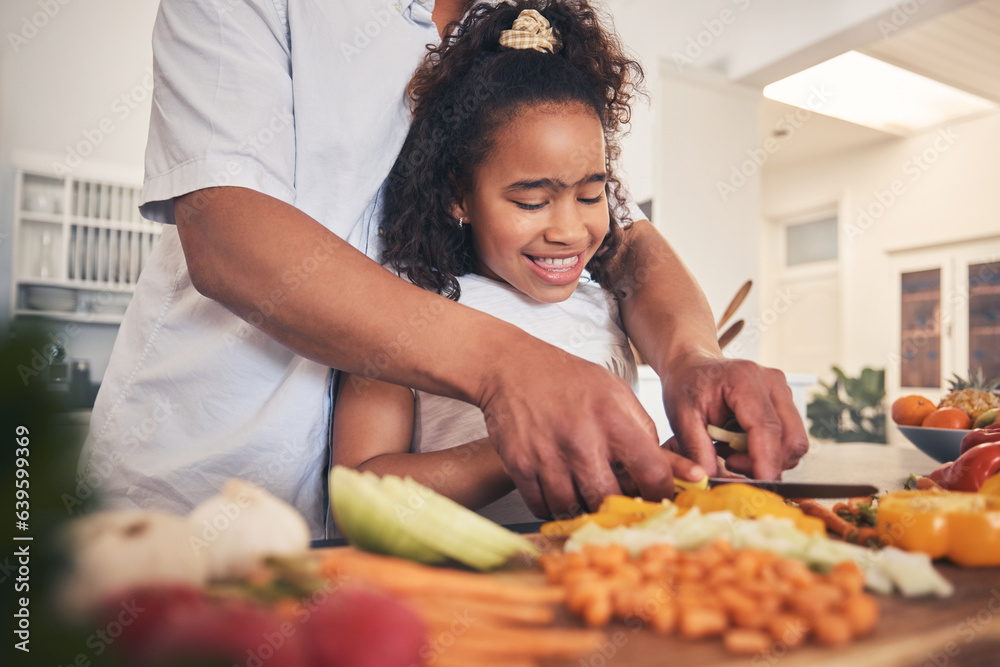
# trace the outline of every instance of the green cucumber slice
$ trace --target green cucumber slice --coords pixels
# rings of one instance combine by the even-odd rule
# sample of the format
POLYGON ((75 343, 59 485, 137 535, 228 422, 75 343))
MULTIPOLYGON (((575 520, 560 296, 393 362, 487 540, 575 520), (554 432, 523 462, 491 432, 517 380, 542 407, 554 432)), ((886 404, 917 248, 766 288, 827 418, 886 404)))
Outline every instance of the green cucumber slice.
POLYGON ((528 539, 509 530, 489 519, 468 509, 455 501, 432 490, 407 477, 403 479, 403 485, 411 493, 411 498, 422 499, 427 505, 429 512, 436 516, 446 517, 452 530, 480 543, 487 548, 509 556, 522 552, 535 556, 539 553, 535 545, 528 539))
POLYGON ((449 558, 479 570, 488 570, 501 565, 520 551, 536 556, 539 552, 533 543, 411 479, 388 475, 381 477, 367 471, 363 473, 336 465, 330 473, 331 500, 334 518, 339 530, 351 544, 362 550, 406 558, 425 563, 440 563, 449 558))
POLYGON ((446 561, 446 556, 413 536, 395 510, 393 504, 381 489, 379 479, 376 475, 367 476, 342 466, 335 466, 330 475, 331 502, 334 519, 340 533, 354 546, 364 551, 401 557, 427 564, 437 564, 446 561))
MULTIPOLYGON (((504 554, 484 546, 477 541, 468 539, 467 535, 456 525, 456 517, 439 514, 431 510, 427 504, 415 504, 409 490, 401 478, 387 475, 383 477, 381 487, 384 492, 391 497, 397 512, 404 518, 404 525, 417 540, 457 561, 479 570, 493 569, 504 563, 508 559, 504 554)), ((464 512, 470 511, 462 507, 464 512)))

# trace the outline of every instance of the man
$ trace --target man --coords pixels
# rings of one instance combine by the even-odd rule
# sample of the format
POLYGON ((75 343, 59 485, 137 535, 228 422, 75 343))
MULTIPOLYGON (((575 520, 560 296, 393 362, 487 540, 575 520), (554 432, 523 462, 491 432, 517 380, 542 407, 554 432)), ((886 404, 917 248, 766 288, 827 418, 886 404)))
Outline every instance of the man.
POLYGON ((371 260, 378 252, 379 191, 407 131, 406 85, 426 46, 466 9, 466 0, 354 0, 163 0, 154 31, 154 96, 142 207, 145 216, 168 224, 143 274, 121 329, 95 410, 81 465, 109 504, 186 511, 231 477, 248 478, 295 505, 309 520, 314 538, 326 535, 329 423, 333 386, 330 367, 460 399, 478 405, 486 415, 492 443, 531 509, 540 516, 577 512, 624 488, 652 499, 671 495, 673 474, 693 480, 716 471, 715 451, 704 427, 735 413, 750 434, 749 454, 730 457, 730 468, 770 480, 798 461, 808 443, 783 375, 748 362, 722 359, 707 301, 681 262, 647 220, 634 224, 622 311, 630 338, 664 381, 664 400, 676 434, 691 462, 673 471, 650 420, 629 390, 597 365, 569 356, 505 323, 403 282, 371 260))

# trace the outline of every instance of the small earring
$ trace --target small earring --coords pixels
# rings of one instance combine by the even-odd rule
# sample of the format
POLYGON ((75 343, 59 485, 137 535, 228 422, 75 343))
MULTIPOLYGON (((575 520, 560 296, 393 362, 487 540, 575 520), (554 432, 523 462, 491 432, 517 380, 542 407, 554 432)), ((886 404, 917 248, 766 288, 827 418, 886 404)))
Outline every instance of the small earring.
POLYGON ((464 216, 463 216, 458 219, 458 225, 461 229, 463 227, 464 223, 464 216))

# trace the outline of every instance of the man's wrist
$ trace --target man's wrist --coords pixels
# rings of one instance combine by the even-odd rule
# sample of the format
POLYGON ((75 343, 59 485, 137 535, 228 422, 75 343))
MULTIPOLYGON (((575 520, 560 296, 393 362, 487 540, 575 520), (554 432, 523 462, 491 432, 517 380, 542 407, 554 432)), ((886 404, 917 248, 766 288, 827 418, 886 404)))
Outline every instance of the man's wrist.
POLYGON ((528 334, 521 329, 504 321, 490 319, 489 325, 479 332, 476 344, 468 346, 471 356, 468 368, 471 372, 466 374, 472 382, 469 386, 467 396, 463 399, 486 410, 494 397, 502 388, 508 386, 511 371, 518 366, 530 363, 529 359, 537 360, 546 356, 546 348, 557 349, 528 334))
POLYGON ((659 377, 665 382, 678 373, 680 369, 702 362, 720 360, 724 358, 721 351, 717 344, 698 344, 681 346, 662 356, 662 358, 655 361, 651 361, 650 364, 659 377))

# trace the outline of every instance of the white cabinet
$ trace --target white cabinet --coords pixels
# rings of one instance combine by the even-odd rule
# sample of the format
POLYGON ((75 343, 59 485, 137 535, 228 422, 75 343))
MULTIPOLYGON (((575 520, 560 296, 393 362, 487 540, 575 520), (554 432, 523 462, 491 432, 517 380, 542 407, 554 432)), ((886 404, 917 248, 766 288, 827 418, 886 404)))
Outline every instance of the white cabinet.
POLYGON ((15 316, 35 316, 70 321, 114 324, 120 322, 142 268, 160 232, 159 224, 143 220, 138 213, 139 188, 134 185, 61 176, 34 170, 17 169, 15 185, 13 243, 15 251, 12 302, 15 316))

